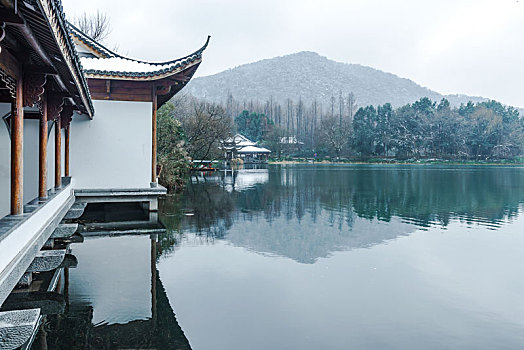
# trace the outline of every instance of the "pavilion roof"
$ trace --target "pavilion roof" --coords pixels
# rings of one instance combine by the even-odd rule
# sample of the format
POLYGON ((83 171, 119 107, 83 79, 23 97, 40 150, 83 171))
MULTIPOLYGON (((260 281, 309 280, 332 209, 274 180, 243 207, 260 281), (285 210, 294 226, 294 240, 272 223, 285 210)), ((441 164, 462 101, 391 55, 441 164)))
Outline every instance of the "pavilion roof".
POLYGON ((85 75, 89 78, 112 79, 137 80, 156 80, 171 76, 198 65, 201 61, 202 57, 202 53, 208 46, 210 36, 201 48, 191 54, 181 58, 163 62, 150 62, 131 58, 123 56, 107 48, 93 39, 76 27, 69 23, 71 35, 89 49, 93 54, 85 57, 81 57, 81 61, 85 75))
POLYGON ((272 152, 268 149, 260 147, 251 146, 248 146, 244 147, 239 150, 238 149, 238 153, 270 153, 272 152))

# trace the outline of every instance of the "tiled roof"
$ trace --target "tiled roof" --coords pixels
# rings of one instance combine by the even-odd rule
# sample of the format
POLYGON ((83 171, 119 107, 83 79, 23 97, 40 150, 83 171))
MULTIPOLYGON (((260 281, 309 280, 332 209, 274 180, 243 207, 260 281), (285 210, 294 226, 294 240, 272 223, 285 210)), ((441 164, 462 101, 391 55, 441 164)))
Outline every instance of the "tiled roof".
POLYGON ((115 57, 116 55, 115 53, 108 49, 104 46, 91 38, 86 34, 78 28, 71 23, 67 22, 70 34, 97 52, 105 58, 115 57))
POLYGON ((86 109, 85 111, 92 117, 94 113, 94 109, 85 77, 82 70, 79 57, 74 44, 69 34, 62 5, 60 0, 33 0, 37 6, 32 8, 29 2, 25 3, 33 9, 40 8, 46 19, 55 41, 60 50, 65 61, 65 64, 70 73, 79 92, 79 97, 86 109))
POLYGON ((108 49, 91 38, 73 25, 69 24, 72 35, 98 53, 102 57, 80 57, 84 72, 88 78, 105 78, 110 77, 140 79, 150 80, 172 75, 201 62, 202 53, 206 48, 209 42, 209 36, 203 47, 191 54, 182 58, 164 62, 149 62, 130 58, 123 56, 108 49))

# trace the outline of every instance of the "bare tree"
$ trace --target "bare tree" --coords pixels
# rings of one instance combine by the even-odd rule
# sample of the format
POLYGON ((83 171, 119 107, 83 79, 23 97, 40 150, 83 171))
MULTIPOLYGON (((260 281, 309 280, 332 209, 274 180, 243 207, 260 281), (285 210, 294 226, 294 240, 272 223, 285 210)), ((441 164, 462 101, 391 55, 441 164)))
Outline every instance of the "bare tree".
POLYGON ((187 141, 187 150, 189 155, 192 159, 211 160, 219 158, 223 155, 219 148, 220 142, 231 136, 233 127, 232 120, 226 113, 224 108, 215 104, 198 100, 194 98, 176 97, 172 100, 175 106, 173 114, 176 119, 180 121, 187 141))
POLYGON ((106 14, 98 10, 93 14, 89 14, 85 12, 81 15, 73 18, 73 24, 77 26, 81 30, 92 38, 97 41, 103 41, 108 37, 111 32, 110 19, 106 14))
POLYGON ((323 120, 321 121, 320 130, 320 137, 319 142, 331 152, 335 153, 338 159, 340 157, 343 150, 348 145, 351 134, 351 128, 348 123, 344 123, 340 126, 336 116, 328 116, 323 120))

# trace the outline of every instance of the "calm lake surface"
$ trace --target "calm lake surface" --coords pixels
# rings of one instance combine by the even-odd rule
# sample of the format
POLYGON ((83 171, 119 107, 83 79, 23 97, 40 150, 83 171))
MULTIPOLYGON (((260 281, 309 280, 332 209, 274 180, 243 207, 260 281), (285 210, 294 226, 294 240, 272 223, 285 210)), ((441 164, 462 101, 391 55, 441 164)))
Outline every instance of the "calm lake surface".
POLYGON ((78 258, 78 268, 70 270, 68 287, 69 305, 66 314, 47 318, 46 335, 49 348, 66 349, 102 348, 211 349, 522 349, 524 341, 524 167, 443 166, 305 165, 270 165, 265 168, 213 173, 195 177, 182 195, 166 197, 161 203, 159 216, 167 231, 157 235, 86 237, 85 242, 73 245, 72 253, 78 258))

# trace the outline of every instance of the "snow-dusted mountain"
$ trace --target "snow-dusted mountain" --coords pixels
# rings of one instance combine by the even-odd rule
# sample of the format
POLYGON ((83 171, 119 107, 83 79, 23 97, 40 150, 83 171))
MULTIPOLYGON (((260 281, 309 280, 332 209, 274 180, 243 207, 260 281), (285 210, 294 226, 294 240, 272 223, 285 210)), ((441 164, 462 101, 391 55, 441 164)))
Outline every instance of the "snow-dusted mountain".
POLYGON ((410 80, 366 66, 336 62, 313 52, 300 52, 294 54, 262 60, 257 62, 239 66, 214 75, 196 78, 189 83, 185 90, 195 96, 217 102, 225 102, 229 91, 236 100, 241 100, 265 101, 271 97, 276 101, 283 102, 287 97, 297 101, 300 97, 305 101, 311 101, 315 99, 322 103, 329 104, 332 96, 338 97, 341 92, 345 95, 351 92, 355 94, 357 104, 361 106, 371 104, 376 105, 388 102, 397 107, 405 104, 414 102, 422 97, 428 97, 438 102, 443 97, 448 98, 453 106, 470 101, 476 102, 486 100, 485 98, 462 95, 453 95, 445 96, 421 86, 410 80))

